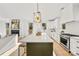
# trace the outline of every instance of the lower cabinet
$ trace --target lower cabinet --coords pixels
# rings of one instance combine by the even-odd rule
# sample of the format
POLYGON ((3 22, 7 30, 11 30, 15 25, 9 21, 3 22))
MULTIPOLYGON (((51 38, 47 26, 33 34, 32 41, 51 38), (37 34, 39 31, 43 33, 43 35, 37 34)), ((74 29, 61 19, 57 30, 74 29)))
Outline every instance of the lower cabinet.
POLYGON ((79 56, 79 37, 71 37, 70 40, 70 49, 71 53, 77 56, 79 56))
POLYGON ((27 43, 27 56, 53 56, 53 43, 27 43))

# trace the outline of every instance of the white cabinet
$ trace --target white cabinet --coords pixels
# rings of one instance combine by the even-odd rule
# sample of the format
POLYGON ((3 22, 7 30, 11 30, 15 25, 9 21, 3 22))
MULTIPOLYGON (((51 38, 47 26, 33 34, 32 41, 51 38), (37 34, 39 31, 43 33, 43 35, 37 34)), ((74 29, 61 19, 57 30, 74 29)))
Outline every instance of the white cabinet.
POLYGON ((71 37, 70 40, 70 50, 72 54, 77 55, 79 56, 79 37, 71 37))
POLYGON ((74 21, 79 21, 79 4, 78 3, 74 4, 70 3, 72 4, 63 4, 61 9, 60 7, 59 15, 61 18, 61 23, 64 23, 74 21))
POLYGON ((73 20, 73 5, 71 4, 64 4, 60 10, 61 23, 64 23, 69 22, 73 20))
POLYGON ((73 15, 75 20, 79 21, 79 4, 77 3, 75 4, 73 4, 73 15))

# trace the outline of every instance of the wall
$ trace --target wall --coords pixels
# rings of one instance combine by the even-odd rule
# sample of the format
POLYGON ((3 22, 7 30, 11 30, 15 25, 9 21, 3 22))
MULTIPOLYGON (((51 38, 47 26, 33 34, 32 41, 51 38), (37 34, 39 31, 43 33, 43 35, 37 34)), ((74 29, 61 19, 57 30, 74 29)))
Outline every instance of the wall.
MULTIPOLYGON (((35 28, 38 26, 36 25, 35 24, 33 21, 34 20, 33 16, 34 18, 33 12, 34 12, 38 9, 36 8, 37 6, 36 5, 38 4, 32 3, 27 4, 25 3, 16 4, 18 3, 11 4, 10 2, 10 4, 4 3, 5 4, 0 4, 0 9, 1 7, 0 12, 0 16, 4 18, 7 18, 5 17, 13 19, 15 19, 13 18, 20 19, 21 23, 21 29, 20 27, 21 31, 20 29, 21 34, 19 35, 28 35, 28 23, 33 22, 34 23, 34 28, 34 32, 38 30, 36 29, 35 28)), ((47 21, 56 17, 60 17, 61 18, 57 20, 60 20, 56 22, 59 22, 59 24, 55 24, 57 25, 54 25, 58 27, 56 28, 58 35, 62 29, 61 28, 62 23, 66 22, 73 19, 73 12, 72 8, 73 10, 71 2, 70 4, 66 3, 68 4, 60 3, 62 4, 57 3, 53 4, 55 3, 39 3, 39 10, 41 13, 41 18, 42 22, 46 22, 47 24, 47 30, 48 32, 51 26, 52 28, 54 24, 50 22, 47 21), (62 7, 64 7, 64 10, 61 10, 62 7)), ((40 29, 42 28, 41 26, 40 29)))
MULTIPOLYGON (((9 18, 14 19, 14 18, 22 20, 21 21, 21 29, 20 27, 21 31, 20 29, 21 34, 19 35, 28 35, 28 24, 29 22, 33 22, 34 18, 32 17, 34 17, 33 12, 36 12, 37 10, 36 6, 37 7, 36 5, 38 4, 34 3, 20 3, 16 4, 18 3, 15 3, 11 4, 13 3, 7 4, 9 3, 2 3, 4 4, 0 4, 0 16, 4 18, 9 18)), ((39 3, 39 10, 41 13, 41 18, 42 22, 44 19, 46 22, 46 24, 48 20, 54 18, 57 14, 58 8, 57 10, 58 6, 57 8, 58 4, 48 3, 39 3)), ((36 25, 34 25, 35 27, 36 29, 36 25)), ((33 30, 36 31, 38 30, 33 30)), ((49 26, 48 25, 48 27, 49 27, 49 26)))
POLYGON ((6 34, 6 23, 10 21, 9 20, 11 19, 5 18, 0 17, 0 34, 3 38, 6 34))

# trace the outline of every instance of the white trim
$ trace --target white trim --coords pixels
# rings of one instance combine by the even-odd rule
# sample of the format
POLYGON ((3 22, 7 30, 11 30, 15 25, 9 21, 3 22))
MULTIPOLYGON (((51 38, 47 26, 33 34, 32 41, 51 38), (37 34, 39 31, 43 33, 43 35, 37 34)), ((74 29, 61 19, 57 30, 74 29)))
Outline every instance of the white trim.
POLYGON ((56 56, 55 52, 53 50, 53 56, 56 56))

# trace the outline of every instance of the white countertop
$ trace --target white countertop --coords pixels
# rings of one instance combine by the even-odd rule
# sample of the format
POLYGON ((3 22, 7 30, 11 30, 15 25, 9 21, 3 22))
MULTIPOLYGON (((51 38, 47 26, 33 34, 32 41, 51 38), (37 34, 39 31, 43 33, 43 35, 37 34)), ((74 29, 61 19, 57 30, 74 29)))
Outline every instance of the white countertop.
POLYGON ((18 46, 22 43, 17 43, 14 47, 10 49, 1 55, 0 56, 8 56, 12 53, 17 49, 18 49, 18 46))
POLYGON ((21 42, 32 43, 35 42, 33 43, 41 42, 39 43, 46 42, 53 42, 53 40, 45 33, 44 32, 41 36, 37 36, 33 34, 28 36, 21 40, 19 41, 21 42))

